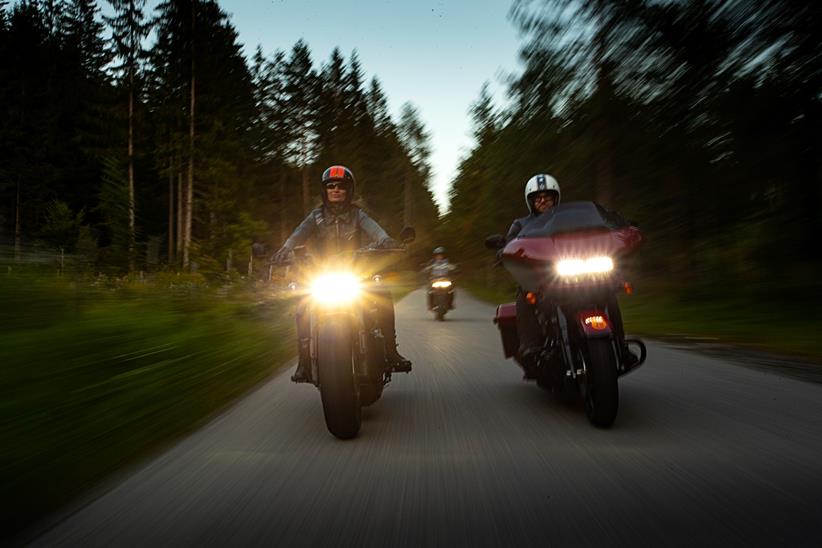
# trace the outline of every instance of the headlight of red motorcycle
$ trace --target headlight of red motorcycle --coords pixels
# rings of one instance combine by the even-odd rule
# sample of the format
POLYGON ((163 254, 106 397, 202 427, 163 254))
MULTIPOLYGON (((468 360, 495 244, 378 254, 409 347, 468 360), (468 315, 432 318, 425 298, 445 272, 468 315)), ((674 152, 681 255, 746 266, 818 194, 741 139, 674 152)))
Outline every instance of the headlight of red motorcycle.
POLYGON ((567 278, 588 275, 606 274, 610 272, 614 269, 614 263, 613 259, 607 256, 595 256, 586 258, 569 258, 558 261, 555 266, 555 271, 557 275, 563 278, 567 278))

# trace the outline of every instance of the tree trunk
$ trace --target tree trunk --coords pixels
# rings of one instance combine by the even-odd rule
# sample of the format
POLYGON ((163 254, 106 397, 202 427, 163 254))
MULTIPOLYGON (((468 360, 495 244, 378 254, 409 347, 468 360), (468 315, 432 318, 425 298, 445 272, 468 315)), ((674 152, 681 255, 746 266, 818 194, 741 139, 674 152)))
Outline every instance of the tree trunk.
MULTIPOLYGON (((597 87, 596 94, 599 98, 596 102, 597 111, 592 125, 593 133, 593 138, 596 142, 594 149, 596 155, 595 170, 595 188, 594 195, 597 202, 608 207, 613 207, 613 158, 611 132, 612 125, 609 114, 610 110, 609 102, 613 97, 612 74, 612 66, 606 58, 607 32, 604 21, 600 21, 595 37, 595 59, 597 87)), ((597 0, 599 13, 604 13, 604 2, 597 0)))
POLYGON ((189 268, 190 264, 190 250, 192 230, 193 188, 194 156, 194 134, 195 112, 195 92, 196 88, 195 67, 195 49, 194 45, 195 27, 195 13, 196 1, 192 2, 191 23, 192 36, 191 51, 191 72, 190 95, 189 126, 189 144, 188 173, 187 186, 185 196, 185 217, 184 230, 183 261, 182 265, 184 270, 189 268))
POLYGON ((129 235, 128 253, 129 259, 129 272, 133 272, 135 267, 135 197, 134 174, 133 117, 134 89, 134 80, 133 67, 129 67, 129 92, 128 115, 128 187, 129 235))
POLYGON ((173 157, 169 156, 169 180, 168 225, 167 259, 169 265, 174 264, 174 210, 175 204, 174 167, 173 157))
POLYGON ((302 167, 302 183, 303 205, 303 213, 306 214, 311 210, 309 176, 309 169, 307 164, 302 167))
POLYGON ((185 214, 183 195, 183 191, 184 185, 183 180, 182 165, 177 165, 177 208, 176 231, 176 252, 175 263, 179 268, 182 257, 182 249, 184 236, 183 225, 185 214))
POLYGON ((611 143, 607 135, 607 129, 604 129, 606 124, 602 124, 601 131, 596 131, 599 137, 602 141, 597 149, 596 169, 595 180, 595 201, 609 208, 614 207, 613 200, 613 156, 611 148, 611 143))
POLYGON ((285 171, 282 171, 280 177, 279 191, 280 197, 280 233, 279 242, 281 246, 284 243, 288 235, 287 216, 288 206, 286 196, 286 181, 287 177, 285 171))
POLYGON ((19 260, 21 255, 21 190, 19 177, 18 176, 17 184, 16 201, 15 224, 15 233, 14 256, 15 263, 19 260))
POLYGON ((407 168, 405 174, 403 187, 404 193, 403 224, 403 226, 413 226, 413 211, 414 207, 412 187, 412 181, 413 177, 410 168, 407 168))

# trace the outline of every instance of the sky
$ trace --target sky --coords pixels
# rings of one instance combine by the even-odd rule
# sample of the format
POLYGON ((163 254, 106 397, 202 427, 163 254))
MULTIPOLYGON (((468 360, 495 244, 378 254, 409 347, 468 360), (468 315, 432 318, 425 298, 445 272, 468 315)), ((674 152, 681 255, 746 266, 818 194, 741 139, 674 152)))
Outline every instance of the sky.
POLYGON ((498 106, 505 100, 504 76, 517 70, 519 42, 516 30, 508 19, 509 0, 221 0, 221 8, 228 13, 249 58, 259 43, 267 56, 277 50, 289 51, 300 37, 308 43, 316 67, 327 61, 334 47, 338 46, 347 59, 356 48, 368 80, 375 75, 380 79, 395 121, 403 104, 409 100, 416 106, 431 136, 432 190, 441 208, 446 206, 448 189, 461 159, 472 146, 469 106, 477 99, 483 82, 488 81, 498 106))

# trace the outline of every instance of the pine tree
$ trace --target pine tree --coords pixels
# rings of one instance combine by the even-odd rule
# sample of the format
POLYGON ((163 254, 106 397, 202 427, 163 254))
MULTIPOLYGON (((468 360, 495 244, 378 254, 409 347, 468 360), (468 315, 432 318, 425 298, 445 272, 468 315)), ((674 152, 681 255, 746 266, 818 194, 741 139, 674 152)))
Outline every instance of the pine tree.
POLYGON ((129 271, 134 270, 135 236, 135 191, 134 168, 134 122, 135 102, 140 100, 139 80, 140 64, 145 55, 142 43, 151 28, 151 24, 144 22, 143 10, 146 0, 108 0, 115 12, 113 17, 106 18, 106 22, 112 27, 112 49, 115 56, 121 62, 114 70, 128 94, 128 139, 127 146, 128 168, 128 187, 129 235, 130 239, 129 250, 129 271))
POLYGON ((386 135, 394 130, 394 125, 391 119, 386 99, 379 80, 376 76, 371 79, 368 93, 366 97, 366 105, 370 119, 371 119, 378 134, 382 135, 386 135))
POLYGON ((284 89, 287 108, 285 112, 286 123, 293 129, 296 137, 288 147, 288 161, 302 172, 302 197, 303 213, 307 212, 311 206, 311 198, 309 182, 309 168, 317 156, 317 117, 316 112, 317 96, 317 76, 313 67, 308 46, 301 40, 294 45, 284 71, 284 89))
POLYGON ((402 108, 400 123, 398 129, 399 137, 410 162, 411 169, 407 170, 404 177, 404 206, 403 215, 404 225, 411 226, 414 222, 414 204, 415 186, 424 186, 430 174, 430 166, 428 162, 430 152, 429 137, 420 118, 417 109, 410 103, 405 103, 402 108))

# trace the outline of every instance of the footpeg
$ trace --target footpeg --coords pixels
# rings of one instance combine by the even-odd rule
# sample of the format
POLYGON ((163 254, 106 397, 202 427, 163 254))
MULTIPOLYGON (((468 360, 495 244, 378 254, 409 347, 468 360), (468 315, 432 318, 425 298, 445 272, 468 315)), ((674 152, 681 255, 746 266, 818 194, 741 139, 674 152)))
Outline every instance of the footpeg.
POLYGON ((388 369, 393 373, 398 373, 402 372, 407 373, 412 370, 412 365, 409 361, 404 363, 398 363, 388 364, 388 369))

